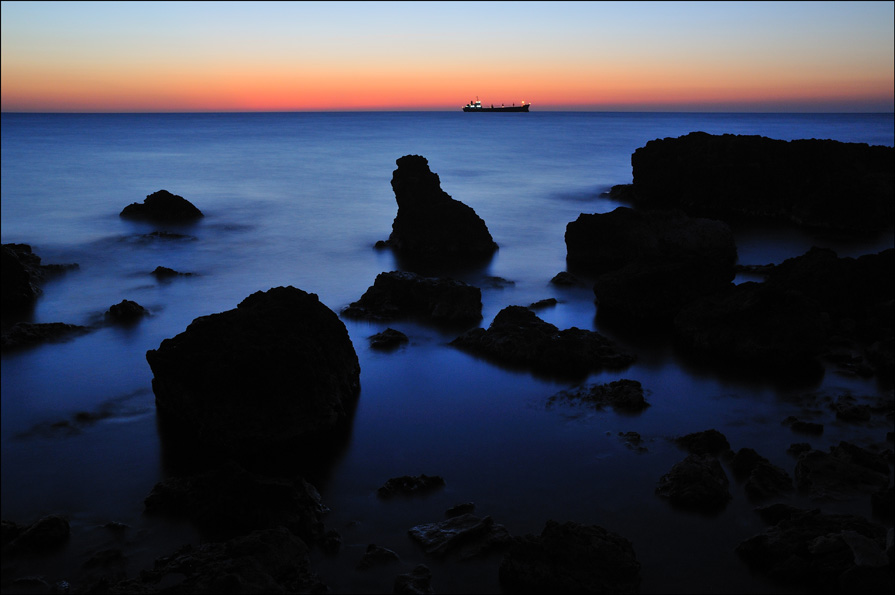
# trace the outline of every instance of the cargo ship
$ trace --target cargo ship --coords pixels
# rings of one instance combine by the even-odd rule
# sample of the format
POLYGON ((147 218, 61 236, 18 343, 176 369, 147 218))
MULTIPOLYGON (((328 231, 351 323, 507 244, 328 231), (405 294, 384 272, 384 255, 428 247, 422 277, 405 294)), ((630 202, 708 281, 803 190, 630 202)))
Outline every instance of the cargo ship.
POLYGON ((483 106, 481 102, 477 98, 475 101, 471 101, 461 109, 465 112, 528 112, 531 104, 522 101, 520 107, 513 104, 510 106, 506 106, 502 103, 501 106, 497 107, 492 104, 488 107, 483 106))

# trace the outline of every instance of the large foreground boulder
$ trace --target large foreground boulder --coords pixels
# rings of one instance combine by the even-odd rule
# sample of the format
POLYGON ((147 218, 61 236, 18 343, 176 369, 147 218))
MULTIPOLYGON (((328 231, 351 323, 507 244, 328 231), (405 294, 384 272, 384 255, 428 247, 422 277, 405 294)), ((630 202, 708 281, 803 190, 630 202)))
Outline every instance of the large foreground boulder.
POLYGON ((529 535, 516 539, 500 565, 499 579, 504 593, 638 593, 641 581, 640 566, 630 541, 599 526, 568 522, 561 524, 555 521, 548 521, 540 536, 529 535))
POLYGON ((142 203, 133 203, 125 207, 120 214, 121 218, 139 219, 166 222, 189 222, 204 217, 203 213, 189 201, 180 196, 163 189, 148 195, 142 203))
POLYGON ((376 320, 389 320, 413 316, 440 323, 454 323, 475 322, 481 319, 482 306, 480 289, 457 280, 433 277, 423 277, 411 272, 393 271, 380 273, 376 278, 373 285, 357 300, 341 311, 342 315, 349 317, 376 320))
POLYGON ((712 135, 702 132, 693 132, 685 136, 652 140, 632 154, 633 194, 635 205, 656 208, 680 208, 695 216, 708 216, 728 220, 748 216, 787 220, 803 226, 857 232, 883 229, 891 225, 895 214, 895 204, 892 200, 895 184, 895 150, 891 147, 813 139, 786 141, 757 136, 733 135, 712 135))
POLYGON ((398 205, 398 209, 387 244, 401 254, 416 259, 449 263, 479 260, 491 256, 497 247, 485 223, 470 206, 454 199, 441 189, 438 175, 430 171, 427 159, 418 155, 407 155, 397 159, 391 183, 398 205))
POLYGON ((489 358, 511 366, 518 366, 549 375, 568 376, 580 376, 603 369, 619 369, 630 365, 635 359, 633 355, 623 351, 611 340, 596 332, 574 327, 562 330, 542 320, 530 309, 520 306, 508 306, 497 314, 488 329, 478 328, 467 331, 452 341, 451 345, 489 358))
POLYGON ((201 446, 232 453, 282 446, 326 431, 349 417, 359 390, 359 363, 345 326, 316 296, 290 286, 252 294, 233 310, 196 318, 183 333, 162 342, 158 349, 148 351, 146 357, 154 375, 152 383, 160 420, 175 428, 178 434, 190 436, 201 446))

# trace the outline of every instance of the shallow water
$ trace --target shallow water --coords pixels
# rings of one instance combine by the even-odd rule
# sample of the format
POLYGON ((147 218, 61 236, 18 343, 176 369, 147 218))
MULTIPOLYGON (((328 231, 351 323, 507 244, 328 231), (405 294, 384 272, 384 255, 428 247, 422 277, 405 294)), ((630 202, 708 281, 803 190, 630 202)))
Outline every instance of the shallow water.
MULTIPOLYGON (((391 592, 393 576, 423 562, 431 568, 436 592, 499 592, 494 561, 446 566, 424 556, 406 535, 412 525, 440 520, 448 507, 467 501, 515 534, 539 533, 547 519, 598 524, 631 540, 642 566, 643 592, 780 592, 750 573, 732 552, 738 543, 763 529, 741 487, 732 481, 733 502, 715 518, 675 511, 653 493, 657 480, 685 455, 667 438, 714 427, 725 434, 735 450, 748 445, 792 474, 788 445, 805 440, 779 425, 789 415, 802 416, 805 395, 887 394, 892 388, 827 370, 822 377, 786 382, 763 376, 760 370, 729 374, 677 354, 665 341, 598 324, 590 288, 559 288, 548 281, 565 267, 564 227, 581 213, 608 212, 621 204, 600 196, 612 185, 631 182, 630 154, 649 140, 696 131, 893 144, 893 115, 547 113, 472 115, 455 113, 57 115, 2 115, 2 242, 29 243, 46 264, 77 262, 80 268, 48 279, 30 319, 35 322, 95 323, 111 305, 130 298, 148 308, 152 316, 129 328, 106 327, 77 338, 2 356, 2 518, 26 523, 51 513, 67 515, 73 526, 72 542, 61 555, 23 564, 52 580, 71 579, 91 554, 116 543, 127 553, 129 577, 196 537, 188 526, 142 517, 143 499, 166 473, 145 352, 185 329, 195 317, 230 309, 253 292, 289 284, 315 294, 336 313, 362 295, 379 273, 399 268, 391 253, 373 249, 375 241, 388 238, 397 208, 389 182, 398 156, 423 154, 450 196, 471 206, 485 220, 500 249, 486 266, 449 274, 483 288, 483 327, 505 306, 555 297, 560 303, 537 314, 557 326, 600 330, 637 353, 639 361, 626 370, 591 374, 582 383, 634 378, 644 384, 651 407, 638 416, 546 406, 549 396, 576 383, 502 368, 446 346, 459 333, 406 321, 381 324, 344 320, 360 361, 362 386, 349 440, 332 464, 313 478, 331 512, 326 525, 342 532, 343 549, 335 558, 314 552, 314 565, 333 592, 391 592), (196 225, 165 228, 185 235, 178 240, 147 237, 158 226, 119 219, 121 208, 163 188, 187 198, 207 215, 196 225), (423 473, 445 477, 445 489, 422 499, 382 501, 374 493, 390 477, 423 473), (353 570, 369 542, 394 550, 403 558, 400 568, 362 574, 353 570), (372 351, 367 338, 388 326, 407 333, 411 343, 392 353, 372 351), (638 454, 618 437, 629 430, 642 434, 648 452, 638 454), (195 275, 159 282, 149 273, 160 265, 195 275), (98 527, 112 520, 131 526, 122 538, 98 527), (513 284, 490 283, 494 275, 513 284)), ((853 257, 893 246, 892 231, 856 242, 818 237, 785 225, 743 227, 735 230, 741 264, 777 263, 819 244, 853 257)), ((826 408, 817 409, 826 432, 811 445, 823 449, 840 441, 884 440, 886 427, 842 424, 826 408)), ((869 503, 829 504, 870 516, 869 503)))

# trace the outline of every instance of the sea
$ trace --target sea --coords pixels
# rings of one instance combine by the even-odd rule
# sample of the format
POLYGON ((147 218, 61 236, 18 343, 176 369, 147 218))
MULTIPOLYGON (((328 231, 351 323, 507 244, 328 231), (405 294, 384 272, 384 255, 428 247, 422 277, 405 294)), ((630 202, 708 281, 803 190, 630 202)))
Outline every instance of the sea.
MULTIPOLYGON (((427 557, 407 533, 415 525, 440 521, 449 507, 468 502, 514 535, 539 534, 548 520, 599 525, 630 540, 641 565, 642 593, 774 593, 782 589, 749 570, 733 549, 765 527, 731 474, 732 501, 717 516, 679 511, 654 493, 658 480, 686 455, 671 439, 688 433, 717 428, 736 450, 747 446, 792 474, 795 460, 786 450, 796 441, 824 450, 840 441, 885 441, 886 426, 839 423, 829 408, 818 404, 814 420, 826 424, 823 435, 805 439, 780 423, 790 415, 803 416, 805 399, 822 404, 842 395, 892 395, 892 386, 827 368, 818 378, 780 379, 759 368, 720 370, 677 352, 669 340, 599 323, 591 286, 561 287, 549 281, 566 267, 565 228, 582 213, 605 213, 625 204, 607 197, 612 185, 632 183, 631 154, 649 141, 694 132, 895 145, 893 114, 653 113, 542 112, 533 107, 531 113, 481 114, 449 112, 78 114, 2 114, 2 243, 28 243, 45 264, 78 264, 77 268, 48 277, 28 321, 91 325, 88 334, 2 354, 2 519, 27 524, 52 513, 65 516, 73 531, 64 549, 4 568, 4 592, 17 592, 10 579, 26 575, 81 588, 97 570, 88 562, 109 549, 122 552, 111 572, 132 578, 185 543, 200 543, 188 522, 144 515, 144 498, 172 469, 157 430, 152 378, 145 354, 201 316, 232 309, 251 293, 288 285, 313 293, 336 314, 361 296, 380 273, 401 268, 392 253, 374 246, 389 236, 397 206, 390 182, 398 157, 422 154, 448 194, 476 210, 500 248, 489 262, 474 268, 425 271, 429 275, 455 278, 482 288, 484 328, 502 308, 555 297, 557 303, 536 313, 561 329, 576 327, 601 332, 638 356, 625 370, 603 371, 570 381, 502 367, 448 345, 461 332, 415 321, 369 322, 343 318, 361 366, 361 390, 349 437, 338 452, 318 453, 322 462, 307 472, 329 510, 326 525, 342 534, 338 555, 311 550, 313 568, 334 593, 392 593, 394 576, 423 563, 431 569, 435 592, 499 593, 496 560, 458 562, 427 557), (547 403, 559 391, 623 378, 641 381, 650 407, 638 415, 547 403), (120 210, 162 188, 184 197, 206 216, 192 225, 160 225, 121 219, 120 210), (425 497, 382 500, 376 492, 390 477, 422 474, 443 476, 445 487, 425 497), (104 312, 127 298, 150 312, 134 326, 104 325, 104 312), (401 562, 383 569, 357 571, 357 564, 371 542, 396 552, 401 562), (410 342, 394 351, 371 350, 369 337, 389 327, 405 332, 410 342), (160 265, 191 274, 159 281, 150 273, 160 265), (623 438, 628 431, 641 435, 639 448, 623 438)), ((734 228, 740 264, 776 264, 821 245, 851 258, 893 247, 893 230, 858 239, 815 234, 784 224, 741 224, 734 228)), ((871 515, 869 500, 824 503, 823 509, 871 515)), ((793 494, 793 505, 819 506, 793 494)))

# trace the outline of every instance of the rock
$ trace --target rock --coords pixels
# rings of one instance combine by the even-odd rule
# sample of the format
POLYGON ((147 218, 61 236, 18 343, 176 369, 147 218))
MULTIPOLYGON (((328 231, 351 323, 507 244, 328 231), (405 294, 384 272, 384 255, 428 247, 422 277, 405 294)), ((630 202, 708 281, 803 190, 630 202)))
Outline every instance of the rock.
POLYGON ((88 328, 83 326, 59 322, 49 323, 35 323, 19 322, 12 326, 0 339, 0 345, 3 351, 9 351, 42 343, 62 340, 89 332, 88 328))
POLYGON ((256 531, 224 542, 207 542, 197 546, 187 545, 168 556, 156 560, 154 568, 141 571, 138 577, 115 582, 102 580, 89 587, 88 592, 105 592, 126 594, 165 593, 187 593, 206 594, 229 593, 323 593, 328 590, 311 568, 307 545, 301 539, 282 527, 256 531))
POLYGON ((850 422, 858 422, 869 421, 871 418, 871 408, 869 404, 861 404, 857 403, 856 399, 850 395, 840 395, 832 406, 838 420, 850 422))
POLYGON ((10 521, 3 521, 2 528, 2 547, 4 556, 36 553, 41 554, 53 551, 67 543, 71 532, 69 522, 60 515, 48 515, 29 525, 22 526, 10 521))
POLYGON ((144 502, 146 514, 185 518, 193 522, 208 539, 223 540, 248 534, 255 530, 285 527, 308 543, 322 542, 326 534, 323 519, 328 508, 322 504, 318 491, 301 477, 279 478, 251 473, 233 461, 218 466, 207 472, 194 475, 167 478, 156 484, 144 502))
POLYGON ((445 511, 445 515, 447 518, 451 518, 465 514, 474 512, 475 508, 475 504, 472 502, 467 502, 460 504, 456 505, 445 511))
POLYGON ((192 276, 192 273, 179 272, 173 269, 167 267, 161 266, 157 266, 155 270, 150 273, 160 280, 165 279, 169 279, 174 277, 183 276, 192 276))
POLYGON ((431 585, 432 574, 429 568, 421 564, 415 567, 411 573, 398 575, 395 580, 393 593, 397 594, 432 594, 435 592, 431 585))
POLYGON ((373 285, 364 293, 360 299, 342 310, 342 315, 347 317, 377 320, 389 320, 405 317, 415 316, 441 323, 466 323, 480 320, 482 311, 481 290, 464 282, 446 278, 423 277, 411 272, 393 271, 380 273, 376 278, 373 285))
POLYGON ((895 515, 895 491, 893 491, 893 486, 882 487, 871 495, 871 505, 874 516, 884 520, 891 524, 895 515))
POLYGON ((40 284, 48 274, 78 268, 77 264, 56 265, 52 264, 48 265, 41 264, 41 258, 33 252, 31 246, 27 244, 7 243, 0 246, 0 267, 2 267, 2 307, 4 317, 11 315, 18 316, 30 308, 42 292, 40 284))
POLYGON ((596 332, 575 328, 561 330, 537 317, 530 309, 519 306, 508 306, 499 312, 487 330, 481 328, 469 330, 451 342, 453 346, 482 355, 501 363, 529 368, 537 372, 566 376, 581 376, 593 371, 610 368, 617 369, 630 365, 634 360, 634 356, 619 349, 611 340, 596 332))
POLYGON ((144 307, 133 301, 124 299, 122 302, 111 306, 105 314, 106 319, 113 323, 122 324, 127 324, 132 323, 150 314, 144 307))
POLYGON ((400 557, 393 551, 383 547, 371 543, 367 547, 366 551, 357 566, 358 570, 363 570, 378 566, 382 566, 395 563, 400 561, 400 557))
POLYGON ((745 282, 718 293, 699 299, 682 309, 674 318, 674 332, 680 346, 704 355, 748 365, 759 364, 774 371, 813 367, 821 350, 826 335, 824 318, 816 305, 801 294, 783 291, 766 284, 745 282))
POLYGON ((694 216, 706 216, 732 220, 748 216, 790 221, 802 226, 860 233, 882 229, 895 218, 892 199, 895 186, 895 171, 892 147, 814 139, 786 141, 754 136, 693 132, 685 136, 653 140, 635 151, 631 157, 633 180, 631 196, 636 206, 658 208, 680 208, 694 216), (849 196, 846 204, 840 199, 849 196))
POLYGON ((559 302, 554 298, 547 298, 531 303, 528 307, 529 309, 534 310, 546 308, 555 306, 559 302))
POLYGON ((565 271, 562 271, 553 277, 550 282, 555 285, 571 287, 579 286, 583 285, 582 281, 572 274, 565 271))
POLYGON ((445 485, 444 479, 440 476, 429 476, 422 474, 418 476, 404 476, 391 478, 382 486, 377 491, 377 495, 382 498, 389 498, 398 495, 402 495, 409 496, 423 494, 439 489, 445 485))
POLYGON ((500 565, 499 576, 502 592, 509 593, 638 593, 641 580, 639 563, 630 541, 601 527, 594 525, 582 525, 570 522, 561 524, 551 520, 547 522, 540 536, 529 535, 515 540, 500 565))
POLYGON ((776 497, 793 491, 793 480, 785 471, 757 453, 753 448, 741 448, 734 456, 730 464, 734 475, 741 479, 745 478, 744 490, 749 499, 755 501, 776 497))
POLYGON ((279 451, 295 442, 317 437, 349 419, 359 392, 360 365, 345 326, 316 296, 290 286, 252 294, 241 302, 236 309, 197 318, 184 331, 173 338, 163 340, 158 349, 148 351, 146 357, 154 375, 152 383, 160 421, 176 434, 205 450, 240 456, 254 452, 279 451))
POLYGON ((605 384, 593 384, 586 386, 582 386, 572 390, 565 390, 555 394, 548 399, 548 407, 560 402, 571 402, 582 403, 600 409, 608 406, 620 412, 635 413, 641 412, 651 405, 644 400, 644 393, 641 383, 634 380, 623 379, 605 384))
POLYGON ((777 583, 805 592, 843 593, 889 593, 893 587, 891 564, 886 553, 886 529, 855 515, 825 514, 818 510, 808 511, 788 507, 778 509, 768 520, 774 525, 762 533, 744 541, 737 546, 736 551, 754 571, 769 577, 777 583))
POLYGON ((409 339, 404 333, 388 327, 387 329, 370 337, 370 347, 379 350, 389 350, 394 349, 403 344, 408 343, 409 339))
POLYGON ((426 554, 436 557, 455 556, 463 560, 480 557, 508 547, 513 539, 503 525, 496 524, 490 516, 480 518, 468 513, 437 522, 418 525, 409 530, 410 537, 420 545, 426 554))
POLYGON ((191 203, 181 196, 172 194, 166 190, 160 190, 147 196, 142 203, 133 203, 125 207, 120 214, 121 218, 140 219, 168 222, 188 222, 204 217, 203 213, 191 203))
POLYGON ((803 421, 793 416, 790 416, 783 420, 782 424, 791 427, 793 431, 805 434, 816 435, 822 435, 824 428, 823 424, 812 422, 803 421))
POLYGON ((394 172, 391 183, 398 206, 398 211, 393 223, 388 245, 401 254, 420 260, 457 263, 475 261, 490 257, 497 247, 485 223, 472 208, 452 198, 441 189, 438 175, 430 171, 427 159, 418 155, 407 155, 395 160, 398 167, 394 172))
POLYGON ((704 431, 692 433, 674 439, 677 444, 692 454, 703 455, 716 455, 726 454, 731 451, 730 445, 724 434, 714 429, 710 429, 704 431))
POLYGON ((794 472, 796 485, 800 491, 807 493, 813 499, 847 500, 852 498, 857 494, 873 493, 889 485, 889 465, 887 460, 882 456, 842 440, 838 445, 831 447, 829 454, 815 449, 802 454, 797 461, 794 472))
POLYGON ((674 505, 681 508, 709 513, 715 513, 724 508, 731 497, 729 490, 729 480, 717 459, 706 455, 698 455, 690 454, 682 461, 674 465, 668 473, 660 478, 659 485, 656 489, 657 494, 668 499, 674 505))

